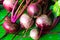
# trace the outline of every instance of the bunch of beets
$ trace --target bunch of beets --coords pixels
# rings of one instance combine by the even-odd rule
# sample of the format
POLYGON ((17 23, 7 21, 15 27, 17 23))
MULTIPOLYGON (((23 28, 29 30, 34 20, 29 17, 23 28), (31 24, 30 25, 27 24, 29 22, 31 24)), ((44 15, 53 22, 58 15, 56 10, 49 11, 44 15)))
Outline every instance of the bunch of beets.
MULTIPOLYGON (((26 29, 26 33, 28 29, 32 27, 33 24, 35 24, 37 28, 33 28, 30 32, 30 37, 35 40, 38 40, 42 34, 46 34, 48 32, 57 24, 60 19, 60 17, 54 18, 52 19, 50 16, 52 12, 53 11, 49 10, 48 11, 49 5, 50 0, 22 0, 22 1, 19 5, 18 2, 20 1, 16 0, 1 0, 0 3, 4 5, 2 6, 8 11, 8 15, 10 13, 12 14, 9 16, 7 16, 3 19, 5 20, 3 24, 3 28, 6 30, 6 34, 11 33, 16 33, 16 36, 20 30, 26 29), (16 22, 19 18, 20 23, 18 25, 16 22), (27 11, 27 13, 24 13, 24 11, 27 11)), ((5 34, 5 36, 6 36, 6 35, 5 34)), ((2 38, 3 38, 3 37, 2 36, 2 38)))

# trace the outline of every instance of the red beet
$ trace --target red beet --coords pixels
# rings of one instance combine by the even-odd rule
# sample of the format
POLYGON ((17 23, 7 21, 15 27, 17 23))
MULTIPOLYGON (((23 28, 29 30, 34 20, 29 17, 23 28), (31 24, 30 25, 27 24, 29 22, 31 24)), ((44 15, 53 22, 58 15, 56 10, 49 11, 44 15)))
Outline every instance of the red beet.
POLYGON ((39 0, 35 3, 31 3, 27 8, 27 11, 30 16, 35 18, 39 16, 40 15, 42 11, 41 6, 39 6, 39 2, 41 2, 41 0, 39 0))
POLYGON ((6 17, 5 20, 5 22, 3 24, 4 29, 9 33, 13 33, 17 31, 19 26, 16 24, 11 22, 10 18, 6 17))
POLYGON ((42 15, 36 19, 36 26, 40 28, 43 27, 47 28, 48 27, 51 25, 51 19, 46 15, 42 15))
POLYGON ((21 27, 27 29, 27 30, 32 26, 33 22, 34 22, 32 18, 26 14, 22 14, 22 16, 20 18, 20 23, 21 27))
POLYGON ((40 15, 39 14, 39 9, 37 5, 35 4, 30 4, 27 9, 28 14, 32 17, 40 15))
POLYGON ((1 38, 0 39, 4 38, 8 33, 14 33, 19 29, 19 25, 15 23, 12 23, 10 18, 8 16, 5 18, 5 22, 3 23, 3 27, 6 31, 5 35, 1 38))
POLYGON ((4 8, 10 12, 12 9, 16 0, 4 0, 3 3, 4 8))
POLYGON ((38 34, 38 30, 36 29, 32 29, 30 32, 30 37, 35 40, 38 40, 39 38, 38 34))
POLYGON ((42 15, 36 19, 36 25, 39 29, 40 30, 39 34, 39 38, 40 37, 43 30, 44 29, 48 29, 51 25, 52 21, 51 20, 48 16, 44 14, 45 15, 42 15))

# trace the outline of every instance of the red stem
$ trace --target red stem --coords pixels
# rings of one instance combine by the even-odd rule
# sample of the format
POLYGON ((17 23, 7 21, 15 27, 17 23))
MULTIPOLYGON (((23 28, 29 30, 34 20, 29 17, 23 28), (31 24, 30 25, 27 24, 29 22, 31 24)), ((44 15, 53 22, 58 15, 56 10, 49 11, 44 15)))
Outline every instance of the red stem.
POLYGON ((43 26, 40 31, 39 29, 39 32, 38 37, 40 38, 43 31, 43 26))
POLYGON ((18 2, 18 0, 17 0, 14 5, 12 10, 11 17, 11 21, 14 15, 14 11, 18 2))
POLYGON ((24 6, 21 11, 19 15, 19 12, 18 15, 16 19, 17 19, 22 15, 24 11, 27 7, 30 2, 30 0, 29 0, 27 4, 25 5, 24 6))
POLYGON ((18 14, 18 10, 20 10, 22 5, 25 0, 23 0, 16 11, 14 17, 18 14))
POLYGON ((18 0, 17 0, 14 5, 12 10, 11 17, 12 18, 14 14, 14 11, 18 2, 18 0))
POLYGON ((55 17, 52 24, 50 28, 48 30, 47 28, 47 32, 46 30, 43 34, 45 34, 49 32, 52 28, 54 28, 60 19, 60 16, 56 18, 55 17))
MULTIPOLYGON (((30 0, 28 0, 28 1, 21 10, 16 16, 13 16, 13 15, 11 17, 12 22, 15 23, 17 19, 19 19, 20 16, 23 14, 24 10, 26 9, 30 2, 30 0), (13 17, 13 18, 12 18, 13 17)), ((27 0, 26 0, 27 1, 27 0)))
POLYGON ((54 19, 52 24, 50 30, 55 26, 56 26, 56 25, 60 19, 60 16, 54 19))
POLYGON ((43 1, 41 0, 39 0, 35 3, 38 4, 39 4, 43 1))
POLYGON ((48 13, 47 11, 47 16, 49 17, 51 15, 52 11, 50 9, 48 13))

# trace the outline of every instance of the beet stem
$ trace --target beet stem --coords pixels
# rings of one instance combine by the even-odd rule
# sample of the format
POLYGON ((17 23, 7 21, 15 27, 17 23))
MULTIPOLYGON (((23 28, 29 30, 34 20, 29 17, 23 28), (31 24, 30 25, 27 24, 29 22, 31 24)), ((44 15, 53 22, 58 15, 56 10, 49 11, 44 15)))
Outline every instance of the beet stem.
POLYGON ((56 25, 60 19, 60 17, 56 17, 58 18, 55 18, 52 24, 50 29, 52 29, 55 25, 56 27, 56 25))
POLYGON ((15 15, 17 15, 19 8, 20 10, 23 3, 25 0, 22 0, 22 1, 15 13, 15 15))
POLYGON ((19 15, 19 12, 16 20, 22 15, 25 9, 26 9, 30 2, 30 0, 29 0, 27 4, 25 4, 20 13, 19 15))
POLYGON ((56 18, 55 17, 51 26, 45 33, 51 32, 49 31, 53 28, 54 28, 60 19, 60 16, 56 18))
MULTIPOLYGON (((38 37, 40 38, 43 30, 43 26, 40 31, 39 29, 39 32, 38 37)), ((38 38, 38 40, 39 40, 39 39, 38 38)))
POLYGON ((39 0, 35 3, 38 4, 42 2, 42 0, 39 0))
POLYGON ((52 12, 50 9, 49 12, 47 14, 48 18, 51 14, 52 12))
POLYGON ((18 0, 17 0, 14 5, 12 10, 11 17, 12 19, 14 12, 14 11, 18 2, 18 0))
POLYGON ((43 14, 46 13, 46 12, 48 5, 47 3, 44 8, 44 5, 43 8, 43 14))
MULTIPOLYGON (((13 19, 15 23, 17 19, 19 19, 19 17, 23 14, 24 11, 27 7, 29 5, 30 2, 30 0, 28 0, 28 3, 24 5, 24 7, 21 9, 21 12, 18 13, 18 15, 16 15, 15 19, 13 19)), ((11 19, 12 19, 12 16, 14 17, 12 14, 11 19)), ((27 0, 26 0, 27 1, 27 0)))

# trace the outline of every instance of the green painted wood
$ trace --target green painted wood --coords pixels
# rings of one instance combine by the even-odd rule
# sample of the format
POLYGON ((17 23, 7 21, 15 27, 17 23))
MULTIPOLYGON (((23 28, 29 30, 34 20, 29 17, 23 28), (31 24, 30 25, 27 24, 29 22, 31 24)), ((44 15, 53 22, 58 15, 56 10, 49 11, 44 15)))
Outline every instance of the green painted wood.
POLYGON ((4 30, 3 26, 0 26, 0 38, 4 36, 6 31, 4 30))

